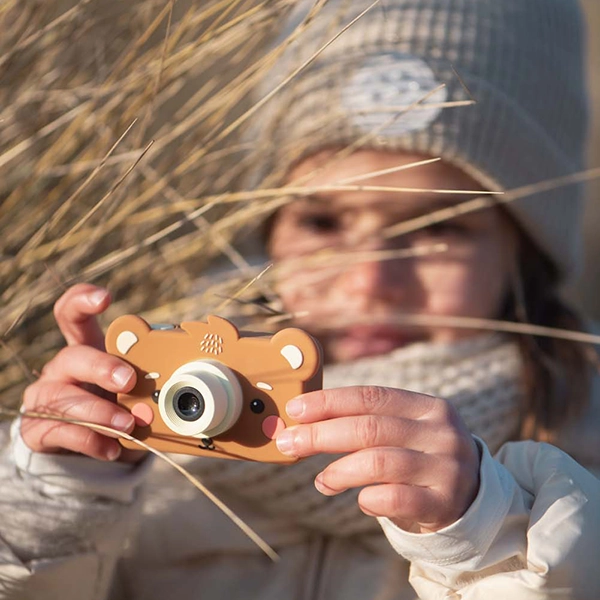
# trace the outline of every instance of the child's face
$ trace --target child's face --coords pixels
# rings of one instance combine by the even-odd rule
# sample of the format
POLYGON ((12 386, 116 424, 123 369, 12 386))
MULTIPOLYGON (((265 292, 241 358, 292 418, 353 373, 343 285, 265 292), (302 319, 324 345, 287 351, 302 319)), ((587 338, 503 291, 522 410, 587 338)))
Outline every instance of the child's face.
MULTIPOLYGON (((321 250, 334 249, 346 258, 317 266, 295 262, 288 275, 282 277, 278 289, 285 309, 291 313, 302 313, 295 321, 319 337, 329 362, 343 362, 365 356, 382 354, 415 341, 445 342, 472 335, 472 331, 432 325, 421 327, 380 323, 396 315, 411 313, 428 316, 464 316, 486 318, 498 317, 506 294, 510 273, 516 257, 517 235, 514 227, 500 209, 485 209, 394 238, 385 239, 384 232, 388 227, 475 196, 360 191, 333 191, 295 200, 281 209, 275 217, 269 239, 269 251, 276 262, 311 255, 321 250), (424 256, 382 258, 365 252, 421 250, 441 244, 447 245, 446 251, 424 256), (380 324, 367 324, 369 318, 380 324)), ((481 189, 474 180, 455 167, 438 161, 432 164, 359 181, 354 185, 467 190, 481 189)), ((342 160, 336 160, 304 181, 301 185, 317 186, 338 183, 348 178, 421 160, 422 156, 362 150, 342 160)), ((290 174, 289 182, 310 174, 324 164, 331 152, 322 152, 301 162, 290 174)))

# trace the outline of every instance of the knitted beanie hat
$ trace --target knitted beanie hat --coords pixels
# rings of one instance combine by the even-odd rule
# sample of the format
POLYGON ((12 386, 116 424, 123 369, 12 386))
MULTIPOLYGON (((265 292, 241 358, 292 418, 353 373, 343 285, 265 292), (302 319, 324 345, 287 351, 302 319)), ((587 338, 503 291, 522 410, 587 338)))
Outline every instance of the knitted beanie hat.
MULTIPOLYGON (((254 120, 254 135, 260 135, 263 170, 276 180, 297 161, 325 147, 357 144, 362 148, 406 151, 439 157, 463 170, 489 190, 505 191, 571 174, 584 169, 588 106, 584 73, 582 19, 576 0, 381 0, 326 48, 322 53, 270 99, 254 120), (468 101, 472 95, 477 104, 443 109, 440 104, 468 101)), ((573 184, 538 193, 507 204, 509 211, 566 278, 578 270, 580 258, 581 185, 573 184)), ((287 22, 280 40, 298 36, 285 49, 264 81, 260 94, 267 94, 371 5, 373 0, 329 0, 308 23, 305 19, 315 1, 301 2, 287 22)))

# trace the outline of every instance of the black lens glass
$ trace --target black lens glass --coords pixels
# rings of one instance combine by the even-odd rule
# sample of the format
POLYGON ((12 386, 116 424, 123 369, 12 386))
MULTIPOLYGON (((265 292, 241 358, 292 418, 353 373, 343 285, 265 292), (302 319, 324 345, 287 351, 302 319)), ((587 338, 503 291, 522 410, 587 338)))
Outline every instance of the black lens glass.
POLYGON ((178 417, 185 421, 195 421, 201 418, 205 409, 205 404, 203 396, 197 389, 190 387, 184 387, 177 391, 173 398, 173 407, 178 417))

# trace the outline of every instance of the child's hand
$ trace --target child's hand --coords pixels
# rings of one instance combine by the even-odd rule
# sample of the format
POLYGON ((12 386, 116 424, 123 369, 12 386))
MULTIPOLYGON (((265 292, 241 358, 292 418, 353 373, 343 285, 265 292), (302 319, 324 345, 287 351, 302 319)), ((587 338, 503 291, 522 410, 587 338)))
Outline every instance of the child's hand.
POLYGON ((479 452, 475 442, 455 410, 448 402, 430 396, 394 389, 374 387, 349 387, 308 393, 288 402, 287 413, 301 424, 284 430, 277 438, 278 448, 287 454, 304 457, 319 453, 348 453, 335 461, 316 477, 315 486, 325 495, 334 495, 350 488, 367 486, 360 493, 358 499, 360 507, 367 515, 388 517, 403 529, 418 532, 435 531, 451 524, 462 516, 476 497, 479 485, 479 452))
MULTIPOLYGON (((104 352, 104 337, 95 317, 106 309, 111 301, 108 291, 88 284, 79 284, 69 289, 55 304, 54 313, 59 327, 68 345, 44 366, 40 378, 26 389, 23 400, 24 408, 29 411, 46 412, 70 418, 92 422, 128 432, 133 429, 134 419, 127 411, 115 404, 115 393, 131 390, 135 384, 135 371, 126 362, 104 352)), ((66 450, 83 454, 102 460, 116 460, 121 454, 122 448, 116 440, 82 426, 46 420, 24 418, 21 427, 21 435, 29 448, 37 452, 60 452, 66 450)))

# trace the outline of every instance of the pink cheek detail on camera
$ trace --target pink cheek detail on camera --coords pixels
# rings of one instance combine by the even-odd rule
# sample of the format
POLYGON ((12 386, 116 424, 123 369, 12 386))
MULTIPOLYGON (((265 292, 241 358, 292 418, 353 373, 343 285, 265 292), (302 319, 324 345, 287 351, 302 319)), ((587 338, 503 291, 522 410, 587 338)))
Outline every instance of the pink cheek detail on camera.
POLYGON ((154 418, 154 413, 152 409, 148 404, 138 403, 133 406, 130 413, 134 416, 135 422, 138 427, 142 427, 149 426, 153 422, 154 418))
POLYGON ((265 436, 271 439, 275 439, 278 435, 286 426, 284 421, 280 417, 273 415, 265 418, 262 424, 262 430, 265 436))

